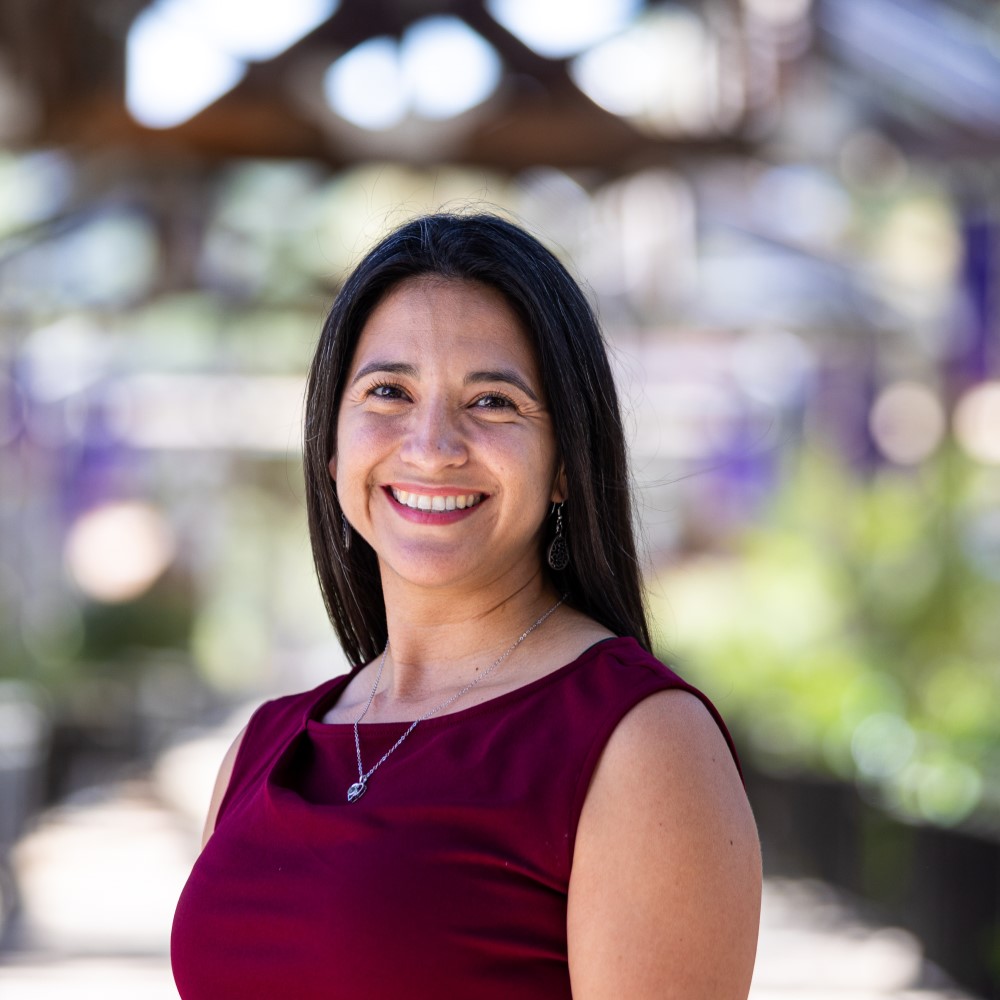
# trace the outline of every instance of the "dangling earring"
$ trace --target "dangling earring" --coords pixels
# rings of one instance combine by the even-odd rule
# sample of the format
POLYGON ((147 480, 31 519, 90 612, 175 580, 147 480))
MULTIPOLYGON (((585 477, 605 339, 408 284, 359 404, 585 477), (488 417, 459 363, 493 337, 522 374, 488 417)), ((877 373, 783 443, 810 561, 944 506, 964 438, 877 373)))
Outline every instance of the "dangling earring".
POLYGON ((564 502, 552 505, 556 515, 556 521, 555 534, 549 546, 547 554, 547 561, 550 568, 558 572, 565 570, 569 563, 569 552, 567 543, 563 533, 562 509, 564 502))
POLYGON ((350 550, 351 538, 351 527, 344 514, 342 512, 342 540, 345 551, 350 550))

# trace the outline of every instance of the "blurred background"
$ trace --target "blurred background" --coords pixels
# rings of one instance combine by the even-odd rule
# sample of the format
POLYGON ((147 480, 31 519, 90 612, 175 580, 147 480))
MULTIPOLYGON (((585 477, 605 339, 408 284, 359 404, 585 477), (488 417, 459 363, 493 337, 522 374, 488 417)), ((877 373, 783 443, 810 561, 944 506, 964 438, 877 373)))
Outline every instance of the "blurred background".
POLYGON ((756 998, 927 997, 1000 994, 1000 7, 986 0, 0 0, 0 993, 21 997, 84 996, 175 997, 164 957, 173 904, 197 848, 198 828, 220 756, 260 697, 313 685, 344 668, 313 579, 305 525, 299 439, 304 375, 325 311, 350 265, 384 230, 428 209, 498 209, 536 231, 586 284, 603 317, 628 413, 659 652, 711 695, 735 730, 763 838, 768 885, 756 998))

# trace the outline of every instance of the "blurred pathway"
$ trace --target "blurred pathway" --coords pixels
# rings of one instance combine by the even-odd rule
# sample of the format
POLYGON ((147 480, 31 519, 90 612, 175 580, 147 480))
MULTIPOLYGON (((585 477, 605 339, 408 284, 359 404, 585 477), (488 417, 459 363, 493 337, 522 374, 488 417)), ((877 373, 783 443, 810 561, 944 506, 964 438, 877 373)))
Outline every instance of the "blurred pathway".
MULTIPOLYGON (((0 956, 0 995, 6 1000, 53 1000, 71 996, 76 1000, 177 1000, 169 970, 167 946, 173 908, 196 852, 201 819, 216 767, 226 748, 226 739, 206 737, 186 742, 165 755, 150 779, 109 786, 48 812, 19 846, 15 858, 24 899, 21 917, 0 956)), ((828 887, 814 882, 767 880, 759 952, 751 1000, 972 1000, 940 984, 940 975, 923 963, 919 943, 905 931, 868 925, 828 887)))

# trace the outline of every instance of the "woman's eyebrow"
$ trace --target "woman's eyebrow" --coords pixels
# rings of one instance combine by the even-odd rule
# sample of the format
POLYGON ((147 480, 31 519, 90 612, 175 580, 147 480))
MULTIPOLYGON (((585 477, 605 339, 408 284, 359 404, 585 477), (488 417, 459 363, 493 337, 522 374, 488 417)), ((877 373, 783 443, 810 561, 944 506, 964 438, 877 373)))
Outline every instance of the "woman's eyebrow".
POLYGON ((376 359, 362 366, 351 381, 352 386, 365 377, 377 373, 382 373, 407 376, 408 377, 416 377, 417 369, 414 365, 404 362, 397 362, 376 359))
POLYGON ((469 372, 464 379, 464 384, 468 385, 481 382, 503 382, 514 386, 535 402, 539 401, 536 394, 520 374, 512 369, 492 369, 469 372))

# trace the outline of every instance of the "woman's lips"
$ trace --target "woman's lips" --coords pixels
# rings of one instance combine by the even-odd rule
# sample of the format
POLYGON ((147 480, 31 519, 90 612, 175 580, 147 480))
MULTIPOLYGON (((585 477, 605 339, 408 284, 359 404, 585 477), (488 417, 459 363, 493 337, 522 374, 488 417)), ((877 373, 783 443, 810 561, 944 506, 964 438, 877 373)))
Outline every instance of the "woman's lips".
POLYGON ((482 501, 484 495, 480 493, 431 493, 420 491, 403 489, 391 485, 389 489, 396 502, 411 509, 426 511, 441 512, 470 508, 482 501))
POLYGON ((487 497, 486 493, 460 492, 454 490, 437 488, 424 490, 406 489, 396 486, 388 486, 384 488, 395 510, 406 519, 416 523, 429 524, 451 524, 468 516, 476 510, 487 497))

